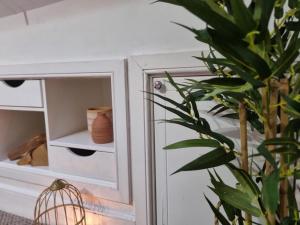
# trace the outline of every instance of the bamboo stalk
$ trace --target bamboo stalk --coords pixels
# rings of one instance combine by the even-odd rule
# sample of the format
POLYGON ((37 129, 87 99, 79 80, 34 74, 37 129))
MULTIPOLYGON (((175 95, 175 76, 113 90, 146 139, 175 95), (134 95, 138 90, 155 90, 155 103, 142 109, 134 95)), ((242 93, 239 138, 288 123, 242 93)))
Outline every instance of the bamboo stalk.
MULTIPOLYGON (((288 182, 287 178, 286 178, 281 181, 280 186, 280 218, 282 219, 288 216, 289 212, 288 207, 288 182)), ((288 123, 288 116, 284 111, 282 107, 280 109, 280 126, 281 136, 283 136, 283 133, 288 123)), ((289 87, 288 80, 286 79, 282 79, 280 83, 280 91, 281 95, 285 96, 288 95, 289 91, 289 87)), ((284 154, 281 154, 280 158, 280 162, 282 170, 283 173, 286 174, 288 170, 288 167, 286 163, 285 164, 285 159, 284 154)), ((281 101, 282 103, 285 101, 283 97, 281 97, 281 101)))
MULTIPOLYGON (((266 140, 271 139, 276 137, 277 131, 277 114, 278 92, 278 85, 277 81, 273 80, 271 80, 268 84, 264 91, 263 96, 264 115, 265 119, 264 125, 265 131, 265 138, 266 140)), ((276 224, 275 215, 268 212, 267 215, 268 221, 270 225, 274 225, 276 224)), ((269 162, 266 162, 266 166, 265 173, 267 175, 271 174, 274 168, 272 166, 269 162)), ((274 146, 270 145, 269 147, 268 145, 268 150, 270 151, 274 150, 274 146)), ((275 154, 274 157, 276 157, 275 154)))
MULTIPOLYGON (((244 171, 248 173, 249 172, 248 157, 248 149, 247 130, 247 114, 246 107, 244 103, 240 103, 239 106, 239 113, 240 129, 240 133, 241 153, 241 158, 240 156, 241 162, 241 167, 244 171)), ((252 223, 252 218, 251 214, 246 213, 245 216, 246 223, 247 225, 251 225, 252 223)))

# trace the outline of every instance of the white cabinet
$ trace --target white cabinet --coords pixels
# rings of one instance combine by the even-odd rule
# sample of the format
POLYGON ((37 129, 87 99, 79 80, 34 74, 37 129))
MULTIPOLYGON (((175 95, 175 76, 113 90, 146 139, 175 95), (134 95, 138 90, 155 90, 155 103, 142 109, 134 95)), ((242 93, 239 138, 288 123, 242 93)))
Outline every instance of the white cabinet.
POLYGON ((124 60, 115 60, 113 61, 102 61, 69 63, 25 65, 5 67, 5 71, 0 70, 0 177, 4 176, 8 179, 16 179, 23 182, 47 186, 56 178, 63 178, 74 184, 81 190, 96 198, 102 198, 127 204, 131 203, 129 160, 127 105, 127 92, 126 88, 127 80, 124 60), (16 166, 16 162, 6 159, 9 151, 37 133, 46 133, 49 159, 49 167, 16 166), (87 127, 86 109, 100 106, 111 106, 113 110, 114 142, 106 144, 95 144, 92 139, 87 127))
POLYGON ((42 85, 40 80, 15 80, 17 81, 9 80, 4 80, 0 81, 0 106, 31 107, 43 107, 42 85))

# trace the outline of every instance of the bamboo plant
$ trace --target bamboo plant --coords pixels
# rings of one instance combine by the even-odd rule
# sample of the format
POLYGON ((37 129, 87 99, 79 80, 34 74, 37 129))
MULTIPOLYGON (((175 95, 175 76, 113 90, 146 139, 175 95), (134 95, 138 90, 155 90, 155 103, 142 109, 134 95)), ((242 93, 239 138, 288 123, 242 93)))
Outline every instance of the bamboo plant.
POLYGON ((299 54, 300 42, 299 36, 300 26, 300 0, 254 0, 250 1, 238 0, 162 0, 158 1, 183 7, 207 24, 206 28, 199 29, 180 24, 179 25, 191 31, 197 40, 209 46, 209 54, 202 54, 195 57, 205 63, 209 71, 216 76, 209 79, 199 81, 188 78, 184 83, 176 83, 168 73, 169 82, 176 88, 182 99, 179 103, 160 94, 152 94, 173 105, 170 107, 154 102, 174 114, 178 117, 164 122, 181 125, 196 132, 198 139, 183 140, 165 147, 166 150, 182 148, 199 147, 211 148, 210 152, 201 156, 174 172, 201 170, 208 169, 211 179, 210 189, 219 197, 219 203, 212 203, 208 198, 207 201, 219 223, 226 225, 258 224, 254 221, 263 221, 262 224, 273 225, 292 225, 300 224, 298 206, 296 201, 297 181, 300 177, 300 165, 297 161, 300 157, 300 145, 299 141, 300 125, 300 63, 296 61, 299 54), (201 117, 197 107, 198 101, 215 101, 215 106, 208 113, 227 118, 239 120, 240 128, 240 144, 238 148, 230 138, 212 129, 209 123, 201 117), (222 165, 226 166, 237 180, 237 185, 233 187, 225 183, 224 179, 213 168, 222 165), (249 154, 248 150, 249 144, 247 138, 250 132, 258 132, 262 138, 256 147, 256 152, 249 154), (262 166, 256 161, 262 157, 265 162, 262 166), (253 220, 257 216, 260 220, 253 220))

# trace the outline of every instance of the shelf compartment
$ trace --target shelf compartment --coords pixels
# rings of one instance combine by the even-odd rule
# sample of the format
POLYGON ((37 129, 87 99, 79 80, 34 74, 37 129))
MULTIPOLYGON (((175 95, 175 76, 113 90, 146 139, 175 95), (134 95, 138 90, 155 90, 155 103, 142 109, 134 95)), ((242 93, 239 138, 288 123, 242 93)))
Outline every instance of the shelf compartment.
POLYGON ((79 149, 73 149, 61 147, 54 146, 50 146, 48 154, 49 156, 49 166, 50 170, 64 173, 72 175, 86 177, 91 178, 113 182, 116 182, 117 177, 116 172, 116 161, 114 153, 110 153, 93 151, 92 150, 90 154, 83 156, 75 152, 82 151, 82 152, 91 150, 79 149))
POLYGON ((4 106, 25 107, 43 107, 42 86, 41 81, 39 80, 28 80, 18 81, 7 81, 4 80, 0 81, 0 105, 4 106))
MULTIPOLYGON (((81 132, 89 129, 88 128, 87 109, 107 106, 112 108, 112 92, 111 77, 98 77, 96 78, 65 78, 45 80, 48 122, 50 142, 54 145, 61 145, 65 147, 76 147, 94 150, 112 151, 112 144, 104 145, 95 145, 92 141, 87 132, 81 132), (77 138, 80 140, 75 140, 77 138)), ((114 115, 114 109, 112 109, 113 113, 114 115)))
POLYGON ((65 136, 61 138, 56 139, 49 142, 49 145, 56 146, 71 148, 85 149, 90 150, 102 152, 115 152, 114 143, 100 144, 96 144, 93 142, 90 134, 89 131, 85 130, 85 131, 78 132, 70 135, 65 136))
POLYGON ((39 134, 45 133, 45 121, 43 112, 36 112, 20 111, 0 110, 0 144, 1 142, 0 149, 0 160, 6 160, 10 152, 31 138, 39 134))

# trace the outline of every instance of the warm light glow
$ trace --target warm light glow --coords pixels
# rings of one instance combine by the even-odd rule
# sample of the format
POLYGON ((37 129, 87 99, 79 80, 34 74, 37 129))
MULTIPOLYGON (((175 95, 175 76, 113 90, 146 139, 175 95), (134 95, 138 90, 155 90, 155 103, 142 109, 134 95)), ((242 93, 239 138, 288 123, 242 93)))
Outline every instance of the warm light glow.
POLYGON ((86 212, 86 219, 87 225, 102 225, 102 216, 100 215, 88 212, 86 212))
MULTIPOLYGON (((102 216, 91 212, 87 210, 86 209, 85 215, 86 213, 86 225, 103 225, 102 220, 102 216)), ((68 219, 67 217, 68 223, 69 225, 73 225, 75 220, 74 219, 74 214, 72 209, 68 209, 68 219)), ((78 214, 79 216, 78 212, 78 208, 76 211, 77 216, 78 214)), ((62 222, 62 224, 66 224, 64 223, 62 222)), ((59 218, 62 219, 64 218, 59 218)))

